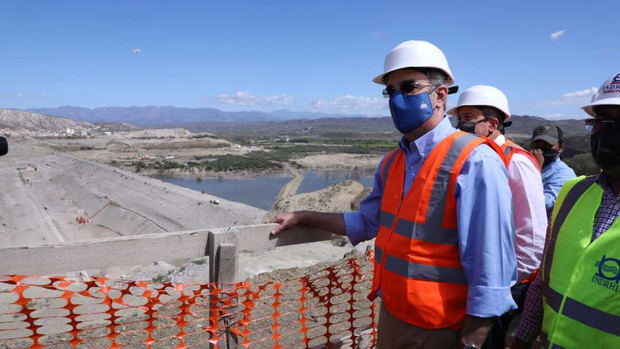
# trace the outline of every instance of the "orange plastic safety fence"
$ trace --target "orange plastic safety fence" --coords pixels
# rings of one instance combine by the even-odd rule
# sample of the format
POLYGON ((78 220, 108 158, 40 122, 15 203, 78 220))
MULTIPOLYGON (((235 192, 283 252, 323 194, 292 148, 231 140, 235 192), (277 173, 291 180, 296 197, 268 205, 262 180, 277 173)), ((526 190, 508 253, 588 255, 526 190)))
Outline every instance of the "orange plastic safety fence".
POLYGON ((72 348, 190 348, 206 347, 217 348, 299 348, 332 347, 334 343, 345 344, 353 348, 369 348, 375 346, 377 306, 366 298, 370 290, 372 266, 364 256, 345 260, 305 277, 286 282, 238 283, 219 288, 212 284, 180 284, 136 281, 113 281, 101 278, 86 282, 74 281, 64 277, 41 277, 14 275, 0 276, 0 348, 72 348))

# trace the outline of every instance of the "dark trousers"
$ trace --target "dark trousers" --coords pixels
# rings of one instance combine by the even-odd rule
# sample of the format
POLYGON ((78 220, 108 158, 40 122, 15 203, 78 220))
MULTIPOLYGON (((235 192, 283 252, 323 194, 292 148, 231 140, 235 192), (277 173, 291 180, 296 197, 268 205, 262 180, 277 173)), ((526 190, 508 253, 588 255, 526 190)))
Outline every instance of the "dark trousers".
POLYGON ((509 329, 510 323, 514 317, 518 315, 522 312, 527 290, 529 287, 530 283, 523 283, 513 286, 511 289, 513 299, 518 307, 516 310, 512 310, 504 314, 500 317, 498 317, 494 325, 489 332, 489 334, 482 348, 485 349, 504 349, 506 345, 506 336, 509 329))
POLYGON ((377 349, 445 349, 449 349, 458 348, 458 334, 456 330, 446 328, 430 330, 409 324, 398 319, 391 314, 383 304, 381 304, 378 325, 377 349))

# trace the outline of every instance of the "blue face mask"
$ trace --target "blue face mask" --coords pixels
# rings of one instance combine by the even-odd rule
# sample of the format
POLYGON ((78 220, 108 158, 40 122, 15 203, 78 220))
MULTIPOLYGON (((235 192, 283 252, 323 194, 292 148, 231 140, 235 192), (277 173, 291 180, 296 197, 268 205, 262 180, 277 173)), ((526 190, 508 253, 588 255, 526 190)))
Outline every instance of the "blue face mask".
POLYGON ((429 93, 427 92, 414 95, 407 95, 403 94, 399 91, 395 90, 392 94, 389 100, 389 105, 393 121, 396 128, 403 134, 411 132, 420 126, 432 116, 433 112, 432 104, 429 93))

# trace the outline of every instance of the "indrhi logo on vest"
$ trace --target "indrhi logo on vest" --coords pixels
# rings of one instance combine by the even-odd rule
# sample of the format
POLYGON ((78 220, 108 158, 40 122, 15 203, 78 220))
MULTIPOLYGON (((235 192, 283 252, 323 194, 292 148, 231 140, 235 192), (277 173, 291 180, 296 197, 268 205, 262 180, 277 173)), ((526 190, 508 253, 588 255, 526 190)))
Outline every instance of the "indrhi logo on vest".
POLYGON ((600 261, 595 262, 595 266, 598 267, 598 272, 594 274, 591 281, 601 286, 617 292, 619 288, 618 284, 620 283, 620 260, 615 258, 607 258, 604 254, 600 261))

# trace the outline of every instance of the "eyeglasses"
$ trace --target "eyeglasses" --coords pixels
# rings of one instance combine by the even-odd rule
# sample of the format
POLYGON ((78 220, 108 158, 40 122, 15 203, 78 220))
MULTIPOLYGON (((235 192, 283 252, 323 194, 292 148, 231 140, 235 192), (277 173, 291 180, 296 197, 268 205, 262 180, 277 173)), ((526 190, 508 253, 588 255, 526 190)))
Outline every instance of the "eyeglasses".
MULTIPOLYGON (((398 92, 399 91, 404 94, 409 94, 423 87, 429 87, 434 85, 430 83, 425 84, 423 83, 419 83, 414 80, 408 80, 402 82, 398 88, 398 92)), ((390 98, 396 89, 392 86, 387 86, 382 92, 383 96, 386 98, 390 98)))
POLYGON ((620 123, 616 122, 616 120, 589 119, 585 119, 587 120, 583 120, 583 123, 585 128, 588 133, 592 133, 593 131, 598 130, 605 128, 615 128, 616 132, 620 132, 620 123))

